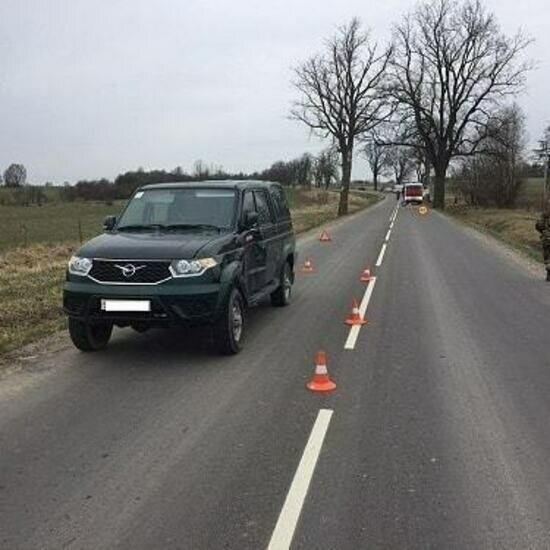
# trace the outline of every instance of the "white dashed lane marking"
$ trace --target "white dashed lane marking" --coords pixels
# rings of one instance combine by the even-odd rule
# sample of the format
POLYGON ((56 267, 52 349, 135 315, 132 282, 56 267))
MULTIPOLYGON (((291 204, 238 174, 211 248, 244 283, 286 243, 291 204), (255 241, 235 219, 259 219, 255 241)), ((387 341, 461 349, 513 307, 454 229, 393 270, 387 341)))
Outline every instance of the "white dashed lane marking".
POLYGON ((309 487, 323 443, 333 412, 329 409, 321 409, 318 414, 287 495, 269 544, 268 550, 286 550, 290 547, 294 533, 309 487))
POLYGON ((381 249, 377 260, 375 265, 376 267, 380 267, 383 261, 383 260, 387 246, 386 242, 385 244, 384 242, 381 249))
MULTIPOLYGON (((374 288, 376 281, 376 277, 372 277, 368 284, 359 308, 359 311, 362 318, 365 318, 367 310, 374 288)), ((356 325, 351 327, 346 341, 343 349, 350 350, 354 350, 362 325, 356 325)))

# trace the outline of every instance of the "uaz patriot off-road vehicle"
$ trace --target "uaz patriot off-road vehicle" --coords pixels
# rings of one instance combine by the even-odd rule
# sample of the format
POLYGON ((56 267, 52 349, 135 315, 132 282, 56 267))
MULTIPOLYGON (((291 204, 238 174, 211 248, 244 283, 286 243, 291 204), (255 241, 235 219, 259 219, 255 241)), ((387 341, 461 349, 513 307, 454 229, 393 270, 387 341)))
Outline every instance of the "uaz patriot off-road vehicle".
POLYGON ((283 190, 279 184, 253 181, 208 182, 157 184, 144 186, 135 192, 119 217, 109 216, 104 223, 104 233, 84 244, 70 260, 64 287, 64 310, 69 316, 69 332, 74 345, 82 351, 95 351, 107 346, 114 325, 143 331, 155 326, 208 325, 212 328, 216 344, 223 353, 236 353, 240 349, 246 308, 269 296, 273 305, 284 306, 289 303, 294 276, 295 254, 295 237, 283 190))

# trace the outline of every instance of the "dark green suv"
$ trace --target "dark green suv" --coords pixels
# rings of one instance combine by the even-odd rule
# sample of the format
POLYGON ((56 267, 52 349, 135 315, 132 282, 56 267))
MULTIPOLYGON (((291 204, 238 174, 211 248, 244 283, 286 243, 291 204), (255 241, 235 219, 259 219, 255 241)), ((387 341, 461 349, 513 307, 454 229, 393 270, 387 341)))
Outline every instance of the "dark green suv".
POLYGON ((279 184, 254 181, 207 181, 203 182, 146 185, 136 191, 119 217, 109 216, 104 223, 104 233, 84 244, 70 260, 64 287, 63 306, 69 317, 69 332, 74 345, 82 351, 94 351, 107 346, 114 325, 122 327, 130 326, 140 332, 152 327, 207 325, 212 328, 216 344, 223 353, 236 353, 240 350, 246 309, 269 296, 273 305, 284 306, 289 303, 296 259, 294 232, 283 189, 279 184))

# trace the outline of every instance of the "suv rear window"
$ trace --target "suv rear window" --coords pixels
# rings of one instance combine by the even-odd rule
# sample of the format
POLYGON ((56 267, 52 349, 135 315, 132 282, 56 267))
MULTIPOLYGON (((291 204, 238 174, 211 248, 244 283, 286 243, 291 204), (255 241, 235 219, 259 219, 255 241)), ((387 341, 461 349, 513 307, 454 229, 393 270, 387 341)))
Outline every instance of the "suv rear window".
POLYGON ((271 187, 270 190, 271 196, 277 219, 280 220, 286 220, 290 219, 290 214, 284 194, 283 190, 278 187, 271 187))
POLYGON ((256 206, 258 214, 258 221, 260 225, 264 225, 273 223, 272 215, 271 210, 269 206, 267 194, 264 190, 255 190, 254 193, 256 202, 256 206))

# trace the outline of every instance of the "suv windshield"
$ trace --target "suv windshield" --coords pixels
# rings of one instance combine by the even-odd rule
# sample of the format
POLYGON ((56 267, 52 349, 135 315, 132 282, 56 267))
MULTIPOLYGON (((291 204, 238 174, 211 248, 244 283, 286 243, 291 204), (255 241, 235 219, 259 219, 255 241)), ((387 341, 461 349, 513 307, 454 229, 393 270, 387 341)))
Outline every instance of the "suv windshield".
POLYGON ((123 213, 117 225, 117 229, 147 229, 151 228, 166 229, 185 229, 199 226, 223 229, 229 228, 233 225, 236 191, 232 189, 198 188, 149 189, 137 192, 132 199, 123 213))

